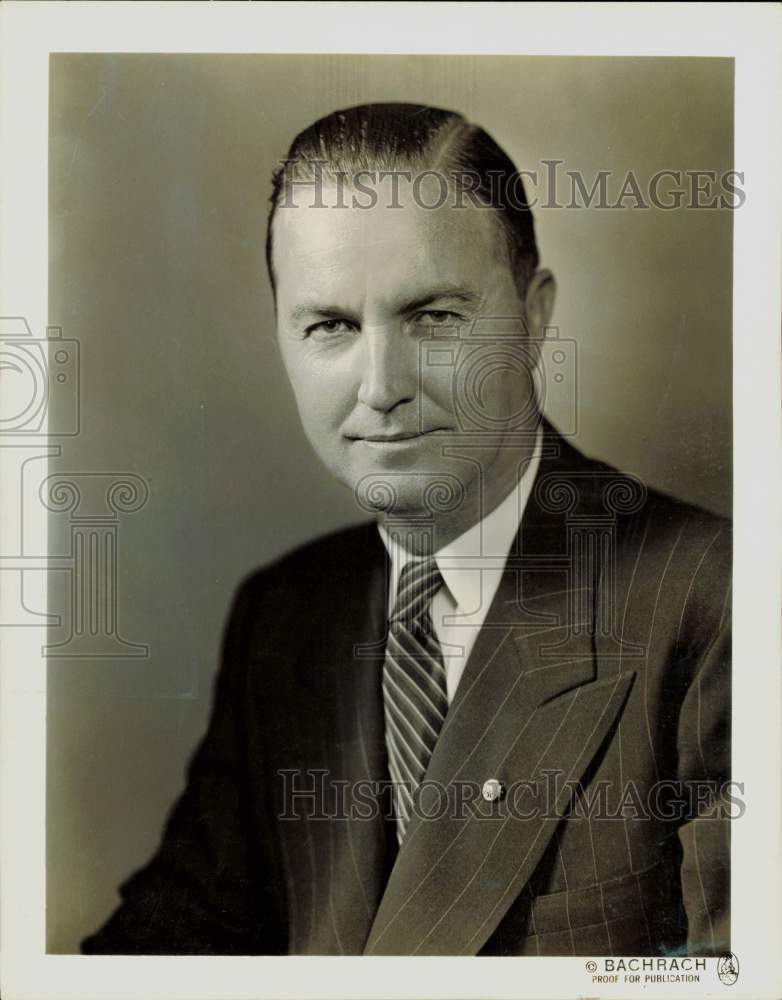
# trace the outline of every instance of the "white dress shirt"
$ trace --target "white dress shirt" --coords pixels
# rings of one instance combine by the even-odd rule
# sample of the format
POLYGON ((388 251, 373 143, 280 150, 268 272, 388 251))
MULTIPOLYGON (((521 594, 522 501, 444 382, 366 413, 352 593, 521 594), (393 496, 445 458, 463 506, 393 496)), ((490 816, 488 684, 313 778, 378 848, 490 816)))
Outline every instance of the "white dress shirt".
MULTIPOLYGON (((430 613, 434 629, 442 648, 445 666, 448 702, 452 701, 469 655, 497 591, 512 543, 519 529, 540 461, 542 434, 539 428, 531 459, 516 485, 502 502, 481 520, 434 554, 444 583, 431 602, 430 613)), ((391 558, 391 576, 389 590, 389 616, 393 608, 398 583, 404 564, 419 557, 406 550, 379 525, 380 534, 391 558)))

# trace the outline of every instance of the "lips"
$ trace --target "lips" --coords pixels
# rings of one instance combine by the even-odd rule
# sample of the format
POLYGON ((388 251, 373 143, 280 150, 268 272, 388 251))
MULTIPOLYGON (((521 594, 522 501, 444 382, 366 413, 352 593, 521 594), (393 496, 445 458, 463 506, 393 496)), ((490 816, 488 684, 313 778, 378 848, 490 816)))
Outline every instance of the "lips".
POLYGON ((361 441, 373 443, 392 443, 410 441, 438 433, 444 432, 446 428, 436 428, 426 431, 403 431, 372 434, 349 435, 351 440, 361 441))
POLYGON ((399 441, 410 440, 423 436, 425 432, 416 432, 412 433, 402 433, 390 435, 365 435, 359 440, 387 443, 399 441))

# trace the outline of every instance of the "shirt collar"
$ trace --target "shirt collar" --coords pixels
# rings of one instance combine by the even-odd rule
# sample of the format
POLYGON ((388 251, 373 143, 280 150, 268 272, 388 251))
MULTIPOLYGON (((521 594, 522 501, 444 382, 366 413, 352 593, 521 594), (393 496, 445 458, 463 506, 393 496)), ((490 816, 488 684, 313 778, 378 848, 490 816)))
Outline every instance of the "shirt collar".
MULTIPOLYGON (((495 590, 504 569, 504 565, 517 532, 536 477, 542 451, 542 432, 539 426, 531 458, 523 474, 505 499, 488 514, 462 534, 435 553, 435 559, 445 584, 458 606, 469 610, 480 605, 482 588, 488 585, 495 590)), ((391 600, 392 605, 397 582, 404 566, 417 557, 393 542, 383 526, 378 525, 381 537, 392 561, 391 600)))

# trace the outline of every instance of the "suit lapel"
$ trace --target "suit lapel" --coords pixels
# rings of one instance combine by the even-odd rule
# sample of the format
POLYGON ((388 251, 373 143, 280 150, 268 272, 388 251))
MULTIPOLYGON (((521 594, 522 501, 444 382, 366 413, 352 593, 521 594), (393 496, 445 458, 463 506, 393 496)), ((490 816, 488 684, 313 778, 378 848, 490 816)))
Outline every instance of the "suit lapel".
MULTIPOLYGON (((537 490, 530 501, 495 599, 469 659, 436 746, 421 792, 421 811, 412 817, 367 942, 365 954, 477 954, 535 869, 571 796, 568 783, 578 782, 616 718, 632 682, 632 671, 597 680, 593 635, 598 566, 592 559, 588 571, 575 577, 562 504, 543 502, 537 490), (481 788, 488 779, 497 778, 506 789, 503 798, 490 804, 482 799, 481 788)), ((576 454, 563 443, 549 440, 556 452, 540 465, 538 484, 547 473, 563 469, 576 454)))

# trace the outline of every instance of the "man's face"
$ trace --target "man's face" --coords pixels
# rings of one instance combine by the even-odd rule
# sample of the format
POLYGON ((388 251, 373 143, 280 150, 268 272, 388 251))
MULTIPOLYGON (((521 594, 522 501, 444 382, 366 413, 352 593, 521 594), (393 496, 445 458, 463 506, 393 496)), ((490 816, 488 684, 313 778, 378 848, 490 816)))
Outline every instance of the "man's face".
MULTIPOLYGON (((325 191, 325 209, 304 205, 278 210, 274 225, 274 264, 277 283, 278 339, 305 431, 316 453, 340 482, 366 495, 369 485, 386 484, 395 498, 394 511, 416 513, 424 508, 423 489, 439 477, 457 481, 469 499, 491 488, 506 493, 518 472, 519 452, 510 444, 512 431, 533 428, 536 417, 529 367, 530 346, 522 331, 525 313, 494 212, 467 205, 454 209, 452 199, 435 211, 415 203, 411 191, 400 193, 401 207, 390 208, 382 195, 374 208, 335 207, 336 191, 325 191), (464 450, 468 440, 480 447, 464 450)), ((437 196, 426 192, 421 200, 433 203, 437 196)))

